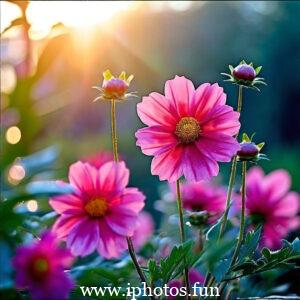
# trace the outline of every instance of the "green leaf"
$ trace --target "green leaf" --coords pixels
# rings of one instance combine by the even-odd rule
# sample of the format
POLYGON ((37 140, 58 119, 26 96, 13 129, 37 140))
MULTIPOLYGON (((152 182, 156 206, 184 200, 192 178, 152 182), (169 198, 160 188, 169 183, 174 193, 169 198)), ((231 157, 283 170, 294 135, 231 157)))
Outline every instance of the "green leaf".
POLYGON ((247 233, 244 243, 242 244, 238 258, 238 260, 242 261, 246 259, 244 258, 252 258, 253 253, 254 253, 258 246, 261 234, 262 227, 260 227, 254 231, 251 231, 247 233))
POLYGON ((218 282, 222 282, 220 281, 224 278, 230 267, 231 261, 231 259, 223 259, 218 262, 212 272, 213 275, 217 281, 218 282))
POLYGON ((257 147, 259 148, 259 151, 264 147, 265 143, 263 142, 258 144, 257 143, 257 147))

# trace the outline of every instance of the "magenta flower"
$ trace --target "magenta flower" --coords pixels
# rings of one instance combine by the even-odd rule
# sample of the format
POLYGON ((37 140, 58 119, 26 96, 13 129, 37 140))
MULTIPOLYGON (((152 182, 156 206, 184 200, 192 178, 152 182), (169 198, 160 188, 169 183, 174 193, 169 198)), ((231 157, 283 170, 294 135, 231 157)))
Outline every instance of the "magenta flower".
POLYGON ((75 285, 64 269, 70 267, 73 259, 69 251, 58 247, 58 242, 53 233, 49 232, 42 233, 41 240, 27 246, 20 246, 16 251, 16 255, 13 259, 12 263, 16 271, 16 287, 20 289, 28 288, 29 291, 33 300, 62 300, 67 298, 70 291, 75 285))
POLYGON ((263 223, 263 245, 273 248, 280 247, 280 240, 286 236, 288 232, 298 227, 300 219, 297 215, 299 211, 299 204, 300 198, 298 194, 294 192, 289 192, 291 182, 289 174, 284 170, 276 170, 265 176, 263 170, 259 167, 254 167, 249 170, 247 175, 246 196, 246 204, 247 212, 251 219, 253 225, 263 223))
POLYGON ((184 208, 193 212, 207 211, 209 223, 213 223, 215 221, 221 216, 224 211, 226 202, 226 190, 223 188, 212 184, 212 183, 202 181, 200 182, 187 182, 182 184, 181 187, 183 203, 184 208))
POLYGON ((165 96, 158 93, 151 93, 148 97, 144 97, 142 103, 138 104, 137 112, 140 118, 148 127, 140 129, 136 132, 137 145, 141 147, 143 153, 154 157, 152 161, 151 169, 152 175, 158 175, 161 180, 175 181, 184 175, 187 180, 197 181, 210 178, 217 175, 219 171, 218 161, 229 162, 239 149, 239 145, 233 136, 237 133, 240 127, 239 118, 239 113, 233 111, 230 106, 225 105, 226 95, 218 84, 204 83, 195 90, 193 83, 184 77, 177 77, 165 83, 165 96))
POLYGON ((154 229, 154 225, 152 217, 149 213, 145 212, 143 212, 139 214, 138 221, 138 225, 132 237, 133 244, 135 248, 136 252, 137 251, 149 240, 153 233, 154 229))
POLYGON ((99 170, 87 163, 78 162, 70 166, 69 175, 69 181, 77 189, 76 193, 67 195, 58 196, 50 199, 50 204, 57 213, 61 215, 53 227, 53 231, 57 233, 59 238, 66 240, 68 246, 71 250, 72 254, 76 256, 85 256, 91 253, 96 249, 103 257, 107 258, 118 257, 127 247, 125 236, 132 236, 136 228, 138 220, 138 214, 144 206, 144 196, 137 188, 127 188, 129 177, 129 171, 125 166, 125 162, 107 162, 99 170))

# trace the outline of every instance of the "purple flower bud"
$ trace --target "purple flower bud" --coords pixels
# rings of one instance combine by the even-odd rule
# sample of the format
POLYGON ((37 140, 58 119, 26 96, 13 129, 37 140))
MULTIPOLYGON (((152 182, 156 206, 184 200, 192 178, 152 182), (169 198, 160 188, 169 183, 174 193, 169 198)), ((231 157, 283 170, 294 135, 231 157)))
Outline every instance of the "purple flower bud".
POLYGON ((240 159, 249 159, 256 158, 259 153, 259 149, 256 145, 255 143, 251 142, 243 142, 240 144, 241 148, 237 153, 240 159))
POLYGON ((236 78, 234 79, 248 81, 252 81, 255 79, 256 75, 255 69, 250 65, 246 64, 242 64, 237 66, 236 66, 233 71, 232 75, 236 78))
POLYGON ((123 98, 125 95, 126 91, 127 91, 129 86, 128 85, 124 80, 117 78, 113 78, 109 80, 104 82, 103 85, 103 89, 108 99, 109 98, 123 98))

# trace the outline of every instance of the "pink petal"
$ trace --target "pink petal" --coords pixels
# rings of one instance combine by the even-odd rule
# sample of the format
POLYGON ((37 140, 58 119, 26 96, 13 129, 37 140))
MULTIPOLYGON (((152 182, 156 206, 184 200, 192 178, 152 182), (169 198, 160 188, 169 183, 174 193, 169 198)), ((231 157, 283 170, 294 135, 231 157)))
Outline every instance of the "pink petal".
POLYGON ((136 213, 139 213, 143 208, 145 204, 144 202, 145 198, 145 195, 138 190, 137 188, 126 188, 121 196, 121 202, 118 206, 120 209, 125 208, 132 211, 136 213))
POLYGON ((158 155, 163 153, 169 150, 173 147, 178 143, 173 133, 172 132, 168 132, 161 126, 152 126, 144 128, 138 130, 135 135, 137 139, 136 145, 141 147, 142 152, 147 155, 158 155))
POLYGON ((259 167, 253 167, 247 172, 246 179, 246 190, 247 198, 248 198, 246 202, 247 208, 251 209, 251 207, 255 207, 256 203, 260 206, 262 194, 263 193, 262 188, 262 184, 264 176, 263 170, 259 167))
POLYGON ((176 77, 172 80, 168 80, 165 85, 165 94, 166 98, 170 100, 173 104, 177 111, 180 117, 182 117, 190 115, 193 111, 192 102, 195 90, 193 83, 189 80, 184 77, 174 76, 176 77))
POLYGON ((275 216, 279 216, 292 217, 297 215, 299 211, 300 205, 300 198, 298 193, 294 192, 289 192, 287 195, 278 202, 275 210, 274 213, 275 216))
POLYGON ((270 224, 266 224, 263 229, 263 245, 264 245, 272 249, 279 248, 280 248, 282 236, 280 235, 276 229, 276 224, 272 224, 272 223, 270 224))
POLYGON ((173 182, 180 178, 182 175, 182 170, 181 163, 183 152, 183 147, 179 145, 164 153, 154 157, 152 161, 151 168, 151 173, 154 175, 158 175, 160 180, 167 180, 171 182, 173 182))
POLYGON ((85 217, 73 227, 69 234, 67 238, 67 245, 71 251, 74 256, 85 256, 93 252, 96 248, 99 243, 99 220, 95 219, 91 219, 87 217, 85 217))
POLYGON ((267 175, 264 179, 264 186, 268 194, 271 199, 279 199, 285 195, 288 191, 291 185, 291 180, 289 175, 287 171, 283 170, 276 170, 267 175))
POLYGON ((189 181, 197 181, 210 179, 212 176, 216 176, 219 171, 219 167, 216 161, 202 154, 195 145, 190 145, 185 147, 184 154, 182 161, 182 167, 185 178, 189 181))
POLYGON ((147 97, 143 97, 143 101, 137 105, 137 111, 138 115, 143 123, 149 126, 163 126, 169 129, 176 126, 178 116, 174 106, 173 106, 171 102, 162 95, 158 93, 152 93, 147 97))
POLYGON ((70 215, 63 215, 57 219, 52 228, 52 232, 54 232, 60 240, 61 239, 65 240, 65 239, 70 232, 71 230, 74 226, 76 224, 82 220, 82 216, 74 215, 76 216, 70 215))
POLYGON ((129 179, 129 171, 126 167, 124 162, 118 162, 120 163, 112 162, 108 162, 103 165, 99 170, 99 183, 100 187, 99 188, 103 194, 103 195, 108 197, 108 198, 118 194, 119 193, 127 186, 129 179))
POLYGON ((97 169, 87 163, 83 163, 80 161, 73 164, 71 165, 69 171, 69 179, 70 183, 76 186, 85 196, 89 197, 94 194, 95 189, 95 185, 97 178, 97 169))
POLYGON ((105 216, 105 220, 108 226, 116 233, 125 236, 132 236, 136 228, 137 224, 137 219, 138 215, 132 211, 125 208, 120 209, 120 206, 116 206, 110 209, 110 213, 105 216))
POLYGON ((49 203, 52 208, 59 214, 65 214, 67 213, 78 214, 82 213, 84 205, 83 200, 77 196, 75 195, 69 194, 67 195, 62 195, 51 198, 50 197, 49 203))
POLYGON ((240 148, 239 144, 236 139, 228 135, 222 133, 212 132, 210 133, 202 134, 199 140, 195 143, 200 152, 212 159, 223 162, 229 162, 236 153, 240 148))
POLYGON ((212 132, 218 132, 230 135, 232 136, 238 133, 240 126, 239 118, 240 114, 237 112, 233 111, 232 107, 225 105, 217 106, 213 109, 201 117, 197 117, 200 123, 201 130, 205 133, 212 132))
POLYGON ((99 254, 106 258, 106 259, 117 258, 124 252, 127 248, 126 238, 114 232, 106 223, 104 219, 99 222, 100 237, 99 244, 97 248, 99 254))
POLYGON ((212 85, 208 83, 205 83, 201 85, 196 89, 193 99, 194 113, 194 114, 199 120, 214 108, 218 106, 223 105, 226 103, 226 95, 223 91, 223 88, 222 88, 216 83, 212 85))

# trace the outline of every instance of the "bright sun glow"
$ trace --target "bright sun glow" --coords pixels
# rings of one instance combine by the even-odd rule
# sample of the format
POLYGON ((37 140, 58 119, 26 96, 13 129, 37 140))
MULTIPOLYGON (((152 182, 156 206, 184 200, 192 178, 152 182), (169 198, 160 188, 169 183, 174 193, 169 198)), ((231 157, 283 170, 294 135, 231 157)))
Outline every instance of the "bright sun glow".
MULTIPOLYGON (((52 26, 58 23, 62 23, 66 26, 76 28, 86 29, 105 22, 120 13, 134 7, 135 1, 129 1, 68 1, 31 1, 26 12, 28 20, 31 25, 31 34, 36 38, 46 36, 50 31, 52 26)), ((1 10, 5 11, 3 19, 1 15, 1 31, 10 24, 11 21, 20 15, 19 9, 14 5, 5 1, 1 1, 1 10)))
POLYGON ((90 1, 92 2, 84 1, 46 1, 48 2, 40 1, 34 1, 29 4, 27 11, 27 16, 29 21, 32 25, 32 29, 35 31, 40 30, 49 30, 53 24, 60 22, 67 26, 76 28, 91 27, 95 25, 100 24, 108 20, 116 14, 126 10, 132 5, 132 1, 90 1))

